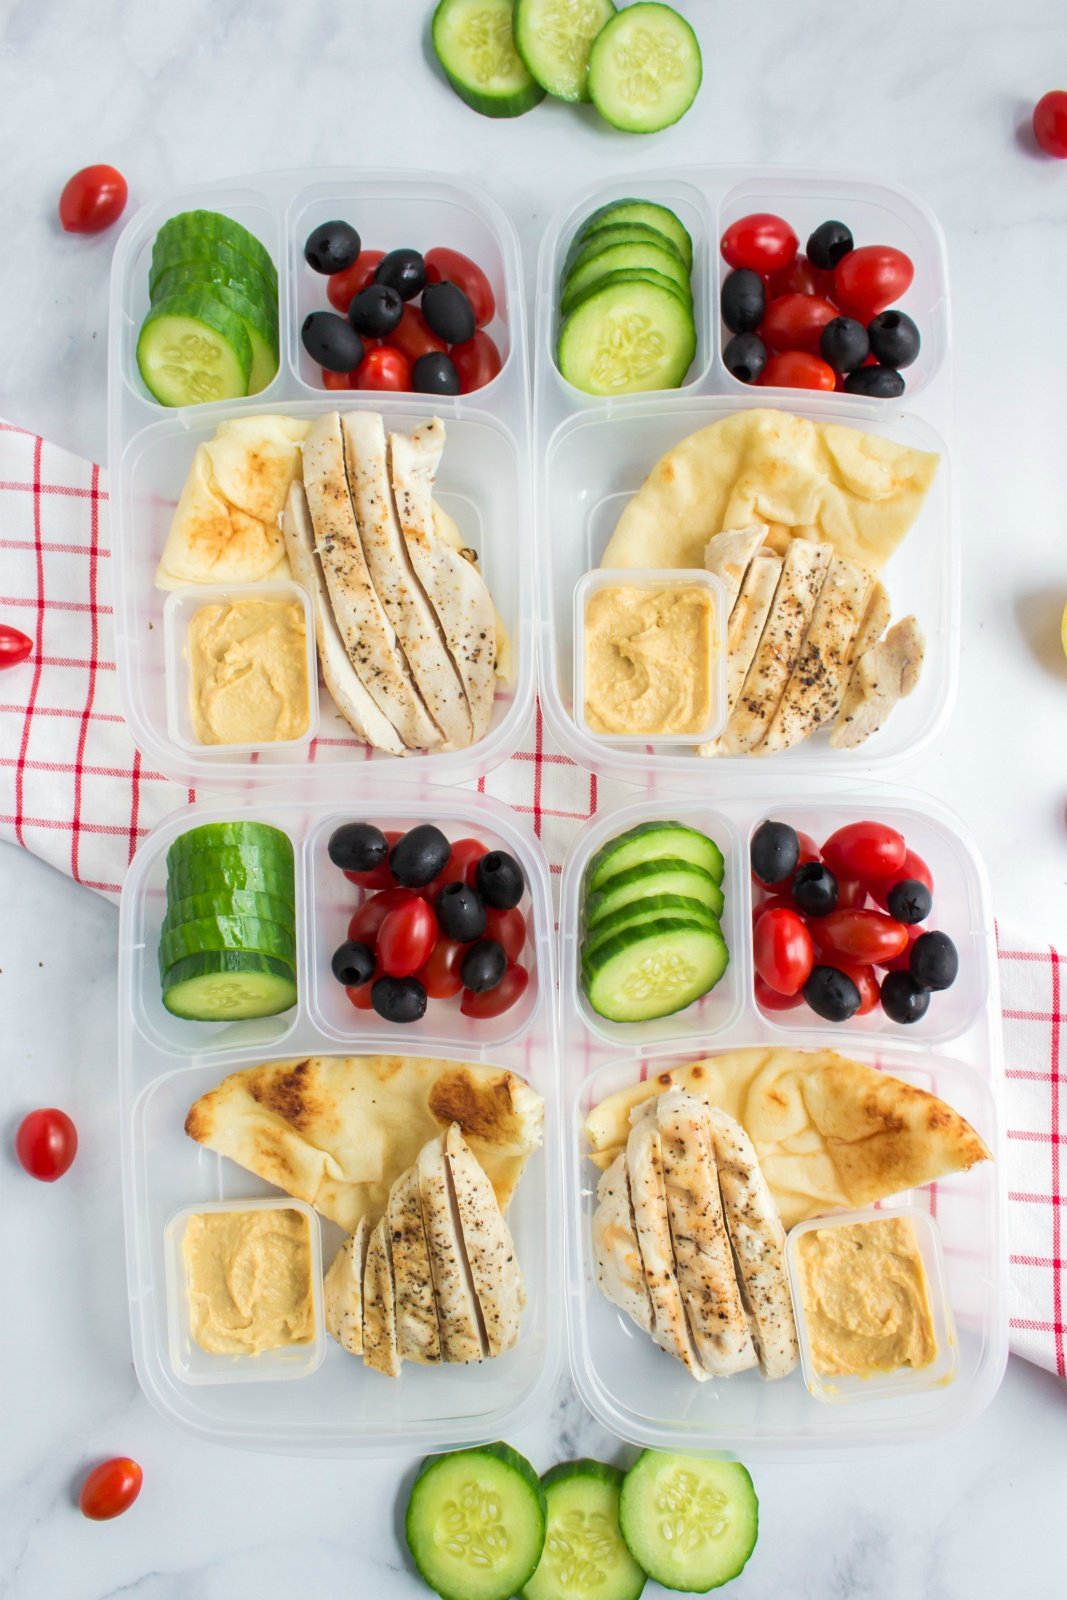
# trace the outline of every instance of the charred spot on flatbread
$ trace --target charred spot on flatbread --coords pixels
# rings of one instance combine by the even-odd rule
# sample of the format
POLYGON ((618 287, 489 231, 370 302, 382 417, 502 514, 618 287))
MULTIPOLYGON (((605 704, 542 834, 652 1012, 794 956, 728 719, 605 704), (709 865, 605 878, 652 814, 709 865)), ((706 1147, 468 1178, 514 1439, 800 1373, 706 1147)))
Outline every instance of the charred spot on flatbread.
POLYGON ((249 1081, 249 1091, 255 1101, 266 1110, 273 1112, 294 1128, 303 1131, 324 1119, 333 1120, 333 1108, 317 1087, 313 1064, 309 1058, 261 1079, 249 1081))
POLYGON ((510 1074, 487 1085, 472 1078, 468 1071, 461 1067, 438 1078, 431 1088, 428 1102, 431 1114, 445 1126, 458 1123, 465 1137, 484 1140, 488 1144, 506 1143, 514 1133, 516 1126, 514 1091, 519 1081, 510 1074))

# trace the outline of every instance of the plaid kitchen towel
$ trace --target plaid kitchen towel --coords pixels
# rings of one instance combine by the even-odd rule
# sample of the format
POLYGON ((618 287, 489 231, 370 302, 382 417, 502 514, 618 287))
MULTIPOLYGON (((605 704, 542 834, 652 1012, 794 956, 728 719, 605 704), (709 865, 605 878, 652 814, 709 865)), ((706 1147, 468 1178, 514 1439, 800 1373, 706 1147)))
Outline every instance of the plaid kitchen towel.
MULTIPOLYGON (((29 660, 0 674, 0 837, 18 843, 93 890, 117 899, 126 868, 141 838, 166 814, 194 800, 196 794, 144 766, 125 726, 118 704, 114 658, 106 486, 101 468, 0 421, 0 623, 19 628, 35 641, 29 660)), ((1064 1227, 1067 1181, 1063 1152, 1067 1141, 1067 998, 1064 993, 1067 960, 1051 947, 1033 947, 999 929, 1000 975, 1004 1010, 1006 1155, 1011 1259, 1011 1342, 1014 1353, 1065 1376, 1067 1266, 1064 1227)), ((530 745, 476 785, 530 819, 556 875, 576 827, 626 789, 599 780, 571 762, 546 737, 538 708, 530 745)))

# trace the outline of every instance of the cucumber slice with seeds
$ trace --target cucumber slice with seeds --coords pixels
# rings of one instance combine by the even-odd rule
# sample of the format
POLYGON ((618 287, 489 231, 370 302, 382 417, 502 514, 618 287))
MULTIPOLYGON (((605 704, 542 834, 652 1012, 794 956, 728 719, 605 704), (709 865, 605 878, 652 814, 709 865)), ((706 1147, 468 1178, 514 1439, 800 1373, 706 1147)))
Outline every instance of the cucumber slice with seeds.
POLYGON ((659 203, 632 198, 607 203, 589 216, 579 230, 577 237, 581 242, 607 227, 619 226, 625 223, 634 223, 651 227, 669 238, 679 253, 688 271, 692 271, 693 249, 691 236, 676 214, 669 208, 659 203))
POLYGON ((667 1589, 704 1594, 738 1576, 751 1555, 758 1538, 758 1501, 751 1477, 740 1463, 645 1450, 626 1474, 621 1490, 619 1515, 622 1534, 633 1557, 655 1581, 667 1589))
POLYGON ((224 950, 203 953, 183 959, 168 971, 163 980, 163 1005, 172 1014, 186 1020, 212 1022, 222 1022, 275 1015, 291 1008, 297 1001, 297 985, 292 969, 285 963, 270 957, 246 951, 224 950))
POLYGON ((627 132, 652 133, 672 125, 689 109, 699 89, 702 77, 702 61, 698 42, 691 25, 672 8, 653 0, 638 0, 607 23, 594 42, 590 52, 588 78, 590 96, 599 113, 614 127, 627 132))
POLYGON ((513 33, 513 0, 439 0, 431 22, 434 51, 454 91, 475 111, 494 118, 516 117, 530 110, 545 97, 545 89, 532 77, 515 48, 513 33))
POLYGON ((246 396, 252 365, 252 344, 243 320, 204 290, 189 290, 160 301, 149 310, 137 342, 137 364, 142 378, 151 395, 166 406, 185 406, 246 396))
POLYGON ((602 285, 577 304, 560 328, 557 351, 558 368, 565 379, 584 393, 609 396, 676 388, 682 384, 696 353, 696 332, 692 311, 676 293, 645 281, 602 285))
POLYGON ((277 295, 278 279, 275 264, 268 251, 258 238, 242 225, 226 215, 206 210, 197 210, 178 214, 169 219, 161 226, 153 246, 153 262, 170 252, 177 243, 199 240, 221 245, 245 258, 255 268, 277 295))
POLYGON ((620 1022, 645 1021, 679 1012, 707 993, 721 980, 729 961, 728 949, 720 931, 680 918, 666 917, 648 922, 605 941, 588 955, 583 971, 583 988, 594 1011, 609 1020, 620 1022))
POLYGON ((537 1570, 522 1591, 522 1600, 623 1600, 638 1600, 646 1584, 646 1575, 631 1555, 621 1535, 618 1512, 623 1473, 619 1469, 589 1459, 563 1463, 544 1474, 541 1480, 547 1503, 547 1522, 544 1549, 537 1570))
POLYGON ((248 395, 257 394, 270 383, 277 372, 279 363, 278 313, 266 303, 251 298, 240 288, 226 282, 205 278, 201 268, 193 264, 169 269, 159 281, 158 292, 161 298, 195 289, 201 289, 222 305, 241 318, 251 342, 252 360, 248 385, 248 395))
POLYGON ((541 1557, 545 1539, 546 1495, 530 1463, 510 1447, 500 1442, 432 1457, 424 1461, 411 1492, 405 1518, 405 1539, 421 1577, 444 1600, 511 1600, 531 1578, 541 1557))
POLYGON ((640 824, 602 846, 591 859, 586 871, 586 887, 592 893, 602 888, 606 879, 633 865, 665 857, 690 861, 701 867, 713 877, 716 883, 722 884, 725 868, 722 852, 714 841, 698 830, 671 820, 658 820, 640 824))
POLYGON ((514 12, 514 41, 516 49, 530 74, 549 94, 569 102, 586 101, 590 98, 587 79, 589 53, 594 39, 605 24, 618 10, 612 0, 516 0, 514 12))

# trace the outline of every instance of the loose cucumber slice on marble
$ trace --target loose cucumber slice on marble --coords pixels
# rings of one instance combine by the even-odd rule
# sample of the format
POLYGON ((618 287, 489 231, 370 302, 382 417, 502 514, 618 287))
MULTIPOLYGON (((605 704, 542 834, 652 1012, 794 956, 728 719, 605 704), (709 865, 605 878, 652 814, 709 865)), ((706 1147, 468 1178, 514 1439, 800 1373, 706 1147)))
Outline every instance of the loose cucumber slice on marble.
POLYGON ((222 950, 201 953, 184 959, 168 970, 163 980, 163 1005, 174 1015, 186 1020, 222 1022, 275 1015, 292 1007, 297 1001, 297 985, 291 966, 277 959, 248 951, 222 950))
POLYGON ((190 289, 161 300, 150 308, 137 342, 137 365, 148 391, 165 406, 183 406, 241 397, 248 393, 253 354, 250 336, 242 319, 206 290, 190 289))
POLYGON ((652 133, 672 125, 689 109, 699 89, 702 77, 702 60, 698 42, 691 25, 672 8, 655 0, 642 0, 625 8, 599 32, 590 50, 588 76, 590 96, 599 113, 614 127, 627 132, 652 133))
POLYGON ((405 1531, 409 1550, 422 1579, 444 1600, 511 1600, 530 1580, 540 1560, 545 1540, 546 1500, 540 1481, 528 1461, 504 1443, 495 1443, 426 1459, 415 1481, 406 1510, 405 1531))
POLYGON ((618 10, 612 0, 516 0, 514 11, 514 41, 516 49, 533 78, 551 95, 569 102, 588 101, 590 97, 587 80, 589 52, 596 35, 618 10))
POLYGON ((488 117, 505 118, 523 115, 545 97, 545 89, 531 76, 515 47, 513 32, 514 0, 439 0, 432 21, 432 36, 435 53, 454 91, 473 109, 488 117))
POLYGON ((630 1553, 620 1531, 618 1512, 623 1473, 614 1467, 590 1460, 565 1462, 545 1473, 541 1480, 548 1506, 545 1545, 537 1570, 522 1591, 522 1600, 631 1600, 638 1600, 646 1584, 646 1575, 630 1553))
POLYGON ((751 1477, 740 1463, 645 1450, 626 1474, 621 1490, 619 1512, 622 1534, 633 1558, 654 1580, 667 1589, 704 1594, 739 1575, 756 1545, 758 1534, 758 1501, 751 1477))

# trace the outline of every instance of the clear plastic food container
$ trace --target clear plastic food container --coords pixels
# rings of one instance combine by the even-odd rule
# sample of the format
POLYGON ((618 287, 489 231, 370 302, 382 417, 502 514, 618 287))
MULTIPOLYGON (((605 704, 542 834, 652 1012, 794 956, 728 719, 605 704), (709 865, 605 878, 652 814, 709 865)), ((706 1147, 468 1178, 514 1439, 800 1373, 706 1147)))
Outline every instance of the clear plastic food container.
POLYGON ((236 789, 252 775, 258 784, 294 782, 315 767, 353 778, 369 760, 401 781, 468 782, 506 760, 521 742, 534 700, 534 561, 529 468, 527 350, 520 256, 515 228, 501 208, 483 190, 443 175, 322 169, 265 175, 183 191, 138 212, 121 233, 113 259, 109 327, 109 450, 117 671, 122 708, 137 745, 152 765, 178 781, 214 790, 236 789), (439 415, 447 438, 434 496, 473 548, 512 644, 511 682, 498 686, 490 730, 470 749, 393 758, 362 745, 321 686, 318 733, 302 745, 288 744, 259 752, 183 744, 168 710, 169 661, 162 622, 167 595, 154 586, 154 576, 178 498, 197 445, 211 437, 220 422, 239 416, 281 413, 310 421, 330 409, 375 409, 385 416, 387 428, 408 429, 439 415), (469 396, 431 398, 418 394, 328 392, 300 344, 300 325, 310 309, 328 309, 324 278, 309 269, 302 254, 306 235, 317 223, 335 217, 353 221, 368 248, 449 246, 471 257, 484 269, 493 287, 498 313, 488 329, 505 360, 499 376, 469 396), (198 207, 222 212, 250 229, 269 250, 279 273, 280 368, 271 385, 254 398, 167 409, 151 398, 137 371, 136 340, 148 306, 148 269, 153 238, 166 218, 198 207))
MULTIPOLYGON (((545 1404, 561 1355, 558 1102, 553 928, 548 869, 539 847, 508 808, 484 796, 437 788, 324 782, 315 803, 285 792, 250 802, 218 798, 173 815, 143 840, 124 884, 120 922, 119 1087, 128 1273, 134 1360, 141 1386, 157 1410, 197 1434, 238 1447, 298 1455, 370 1455, 431 1451, 503 1435, 545 1404), (529 1295, 517 1348, 480 1366, 406 1367, 398 1380, 384 1379, 326 1337, 321 1364, 281 1382, 249 1382, 246 1361, 230 1380, 184 1338, 174 1286, 177 1218, 221 1202, 255 1206, 280 1192, 186 1136, 183 1125, 190 1105, 229 1074, 262 1062, 296 1060, 313 1055, 414 1055, 492 1064, 525 1077, 545 1098, 545 1146, 531 1157, 508 1213, 529 1295), (351 1007, 327 967, 361 894, 325 857, 329 832, 342 820, 369 820, 400 831, 431 820, 453 840, 472 835, 517 857, 526 876, 528 989, 513 1011, 486 1023, 462 1016, 456 1002, 431 1001, 422 1023, 406 1029, 351 1007), (172 1017, 161 1005, 156 953, 164 906, 167 848, 177 836, 200 824, 235 819, 264 821, 288 833, 296 849, 298 1004, 283 1016, 226 1024, 203 1024, 172 1017)), ((312 1216, 322 1263, 328 1267, 344 1235, 332 1222, 312 1216)))
POLYGON ((1001 1047, 992 913, 985 871, 967 832, 947 808, 910 790, 883 788, 824 797, 697 800, 694 796, 653 794, 601 813, 582 827, 565 861, 561 884, 560 941, 561 1072, 567 1181, 568 1311, 571 1366, 581 1397, 602 1425, 635 1444, 666 1449, 730 1449, 748 1458, 787 1459, 854 1453, 941 1436, 979 1414, 997 1390, 1007 1357, 1006 1264, 999 1126, 1001 1047), (957 1332, 957 1371, 953 1382, 854 1405, 822 1406, 808 1393, 801 1371, 774 1383, 751 1372, 698 1385, 603 1296, 596 1284, 590 1232, 598 1170, 587 1157, 583 1128, 590 1110, 609 1095, 656 1073, 724 1051, 756 1046, 833 1049, 939 1095, 968 1120, 990 1147, 995 1159, 892 1200, 892 1206, 913 1205, 936 1218, 943 1247, 946 1301, 957 1332), (926 1018, 908 1028, 877 1014, 834 1026, 806 1008, 766 1017, 754 1003, 748 840, 767 815, 789 822, 821 839, 848 821, 871 819, 896 825, 932 869, 937 922, 958 942, 961 972, 954 988, 933 996, 926 1018), (671 819, 709 834, 723 850, 725 909, 720 921, 732 958, 723 979, 706 998, 676 1015, 638 1024, 609 1023, 592 1012, 578 982, 582 881, 590 858, 604 843, 641 822, 671 819))

